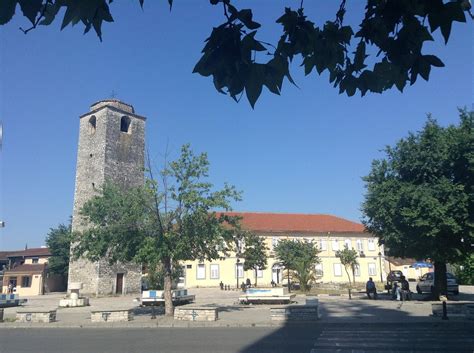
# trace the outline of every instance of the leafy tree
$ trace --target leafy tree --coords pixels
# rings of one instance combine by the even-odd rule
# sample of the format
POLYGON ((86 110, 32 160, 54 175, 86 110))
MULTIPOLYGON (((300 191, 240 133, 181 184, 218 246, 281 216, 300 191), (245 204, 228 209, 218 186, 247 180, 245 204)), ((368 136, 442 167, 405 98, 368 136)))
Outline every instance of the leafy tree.
MULTIPOLYGON (((254 21, 252 9, 238 9, 228 0, 209 0, 210 4, 222 6, 224 23, 213 28, 202 51, 202 56, 192 71, 203 76, 212 76, 215 87, 218 92, 230 95, 237 102, 245 90, 246 95, 253 108, 264 86, 273 94, 280 94, 284 78, 294 84, 290 71, 290 63, 296 58, 300 59, 305 75, 315 71, 319 74, 328 71, 329 81, 343 93, 352 96, 358 91, 362 96, 369 92, 379 93, 395 87, 402 92, 407 83, 414 84, 418 76, 428 81, 431 68, 445 66, 438 57, 423 52, 424 42, 435 41, 431 34, 439 29, 446 44, 449 39, 453 22, 466 22, 465 11, 472 17, 470 0, 447 1, 439 0, 367 0, 363 21, 356 27, 344 23, 346 0, 342 0, 334 18, 318 26, 306 17, 302 0, 298 9, 287 8, 276 21, 282 28, 282 35, 275 45, 261 41, 257 37, 261 24, 254 21), (259 57, 256 53, 266 53, 259 57)), ((8 24, 15 12, 18 3, 23 14, 32 24, 30 28, 22 30, 26 33, 40 25, 50 25, 61 10, 65 9, 61 29, 81 22, 86 34, 92 27, 102 41, 102 22, 114 22, 109 6, 113 0, 4 0, 0 9, 0 24, 8 24)), ((144 0, 137 0, 143 8, 144 0)), ((170 8, 175 1, 168 0, 170 8)))
POLYGON ((351 283, 349 272, 349 268, 352 272, 353 278, 353 282, 355 285, 355 269, 358 264, 357 258, 358 256, 357 250, 345 248, 342 250, 340 250, 336 252, 336 257, 338 257, 341 263, 344 267, 348 278, 349 285, 350 287, 351 283))
POLYGON ((313 270, 316 264, 320 262, 318 255, 319 251, 315 245, 311 242, 304 242, 285 239, 279 242, 274 249, 276 256, 283 266, 287 269, 288 283, 288 288, 291 292, 290 277, 290 270, 293 270, 293 275, 300 281, 300 285, 303 290, 308 290, 310 286, 310 282, 315 278, 313 270))
POLYGON ((415 134, 411 132, 408 137, 400 140, 394 147, 385 148, 386 158, 373 161, 371 172, 365 179, 367 190, 363 207, 365 218, 364 223, 369 231, 379 237, 381 243, 385 244, 390 255, 402 257, 429 258, 435 263, 435 280, 434 297, 447 294, 446 281, 446 263, 457 263, 473 252, 471 246, 474 241, 474 112, 460 111, 460 122, 458 126, 441 127, 430 116, 422 131, 415 134))
POLYGON ((159 186, 150 171, 150 177, 144 186, 124 190, 114 185, 107 183, 103 186, 102 193, 84 204, 81 213, 89 227, 77 237, 78 245, 74 247, 75 257, 84 256, 94 261, 107 257, 110 262, 132 262, 159 265, 164 273, 165 315, 172 316, 174 311, 171 294, 174 269, 173 265, 185 260, 205 259, 210 260, 217 259, 225 253, 233 241, 237 219, 222 213, 217 214, 214 209, 230 210, 230 200, 240 200, 240 195, 232 186, 226 185, 222 190, 212 191, 212 184, 206 181, 209 169, 207 154, 194 155, 188 144, 182 147, 180 157, 167 165, 161 173, 162 182, 159 186))
MULTIPOLYGON (((147 269, 148 267, 148 273, 146 278, 148 286, 148 289, 163 290, 164 288, 164 284, 165 272, 160 264, 148 264, 147 269)), ((182 268, 177 262, 172 265, 172 281, 174 282, 178 281, 183 274, 182 268)))
POLYGON ((258 270, 262 270, 266 269, 267 265, 267 252, 268 248, 266 247, 264 238, 261 237, 251 232, 247 232, 245 238, 244 252, 243 252, 242 256, 244 260, 244 270, 254 270, 255 274, 255 280, 254 285, 257 286, 257 278, 258 270))
POLYGON ((71 223, 67 224, 69 225, 60 224, 55 228, 50 228, 50 230, 46 237, 46 243, 52 255, 48 261, 48 267, 50 272, 63 276, 63 278, 67 279, 70 253, 71 235, 71 223))
POLYGON ((471 256, 466 257, 466 259, 458 264, 454 265, 454 271, 457 278, 460 284, 469 285, 474 285, 474 254, 469 255, 471 256))

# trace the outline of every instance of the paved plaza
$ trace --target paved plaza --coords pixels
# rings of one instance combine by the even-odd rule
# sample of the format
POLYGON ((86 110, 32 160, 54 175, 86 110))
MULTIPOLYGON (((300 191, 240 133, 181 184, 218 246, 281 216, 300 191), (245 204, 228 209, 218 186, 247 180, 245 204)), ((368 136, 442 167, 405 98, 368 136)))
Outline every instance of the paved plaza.
MULTIPOLYGON (((152 309, 148 307, 140 307, 136 296, 126 296, 90 298, 90 306, 73 308, 58 308, 59 301, 65 294, 53 294, 28 298, 28 302, 22 307, 25 309, 57 309, 57 322, 46 324, 19 323, 13 322, 18 308, 14 307, 4 309, 5 323, 0 323, 0 327, 85 327, 89 326, 112 327, 192 327, 196 326, 225 327, 279 326, 283 323, 271 322, 270 308, 276 305, 243 305, 238 303, 238 297, 243 293, 239 291, 224 291, 214 288, 196 288, 188 290, 191 294, 195 294, 196 300, 192 305, 208 307, 217 307, 219 319, 214 322, 196 322, 178 321, 164 316, 162 306, 156 309, 157 319, 151 319, 152 309), (119 309, 134 309, 134 320, 122 323, 92 323, 90 319, 90 311, 103 310, 116 310, 119 309)), ((322 295, 318 297, 321 322, 336 323, 352 322, 369 323, 426 322, 438 322, 441 318, 432 316, 431 302, 422 300, 424 296, 414 295, 414 300, 404 302, 394 301, 385 293, 380 293, 378 300, 370 300, 362 293, 354 293, 352 301, 346 296, 338 296, 322 295)), ((474 301, 474 287, 461 286, 461 293, 455 301, 474 301)), ((307 296, 299 294, 295 298, 296 304, 304 304, 307 296)), ((450 320, 458 321, 464 319, 459 317, 451 317, 450 320)))

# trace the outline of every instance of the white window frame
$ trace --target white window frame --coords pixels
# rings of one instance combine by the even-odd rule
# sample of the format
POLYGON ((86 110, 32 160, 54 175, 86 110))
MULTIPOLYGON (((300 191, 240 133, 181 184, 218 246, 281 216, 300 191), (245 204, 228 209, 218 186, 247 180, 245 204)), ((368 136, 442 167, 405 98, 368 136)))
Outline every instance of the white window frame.
POLYGON ((370 251, 374 251, 376 250, 375 241, 374 239, 368 239, 368 250, 370 251))
POLYGON ((354 267, 354 273, 355 277, 359 277, 361 276, 360 269, 360 265, 358 264, 357 263, 354 267))
POLYGON ((235 264, 235 271, 234 275, 236 279, 239 278, 244 278, 244 276, 243 263, 237 263, 239 264, 235 264))
POLYGON ((273 249, 277 246, 279 242, 279 238, 275 237, 272 237, 272 249, 273 249))
POLYGON ((263 278, 263 270, 260 268, 258 268, 257 271, 257 278, 263 278))
POLYGON ((350 250, 351 248, 352 250, 352 241, 349 239, 345 239, 344 242, 344 247, 345 247, 350 250))
POLYGON ((342 264, 338 263, 334 263, 336 264, 333 264, 333 269, 335 278, 336 277, 341 277, 342 275, 342 264))
POLYGON ((219 279, 220 277, 220 271, 219 264, 210 264, 210 279, 219 279), (214 274, 217 273, 217 275, 214 274))
POLYGON ((315 265, 315 270, 317 275, 322 277, 323 275, 324 277, 324 271, 323 264, 321 263, 319 263, 315 265))
POLYGON ((365 251, 364 250, 363 244, 363 240, 359 239, 357 239, 356 243, 357 247, 357 250, 361 252, 365 251))
POLYGON ((332 243, 332 250, 334 251, 338 251, 339 249, 339 243, 338 239, 333 239, 331 243, 332 243))
POLYGON ((320 250, 325 251, 327 250, 327 243, 326 239, 320 239, 319 243, 320 249, 320 250))
POLYGON ((376 264, 374 263, 368 263, 368 270, 369 276, 377 276, 377 271, 376 264))
POLYGON ((196 269, 196 279, 199 280, 205 280, 206 278, 206 268, 205 264, 197 264, 196 269), (203 274, 200 270, 200 269, 204 271, 203 274))

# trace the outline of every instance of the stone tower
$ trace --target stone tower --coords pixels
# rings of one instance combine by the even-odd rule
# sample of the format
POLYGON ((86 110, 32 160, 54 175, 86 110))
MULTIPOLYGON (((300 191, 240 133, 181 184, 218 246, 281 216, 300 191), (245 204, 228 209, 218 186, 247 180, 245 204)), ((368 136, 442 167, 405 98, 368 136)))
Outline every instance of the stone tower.
MULTIPOLYGON (((136 114, 132 106, 115 99, 100 101, 92 105, 89 112, 80 117, 79 139, 77 159, 74 201, 72 227, 73 231, 82 231, 86 226, 81 219, 79 212, 84 203, 98 192, 106 180, 125 187, 136 186, 144 183, 145 118, 136 114)), ((140 292, 141 288, 141 267, 134 264, 123 264, 109 265, 106 259, 94 263, 84 259, 69 262, 68 290, 72 282, 83 282, 82 292, 92 294, 122 294, 140 292)))

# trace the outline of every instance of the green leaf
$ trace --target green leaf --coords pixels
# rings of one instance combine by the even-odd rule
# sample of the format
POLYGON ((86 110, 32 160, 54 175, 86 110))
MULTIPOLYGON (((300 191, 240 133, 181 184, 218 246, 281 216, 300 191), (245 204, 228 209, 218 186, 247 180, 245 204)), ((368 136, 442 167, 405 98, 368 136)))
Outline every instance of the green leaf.
POLYGON ((246 82, 245 81, 246 96, 253 109, 261 93, 264 79, 265 71, 265 66, 262 64, 253 63, 251 66, 250 73, 246 82))
POLYGON ((22 11, 25 17, 27 17, 34 26, 36 18, 39 15, 43 5, 42 4, 42 0, 18 0, 19 3, 22 11))
POLYGON ((433 66, 438 67, 443 67, 445 66, 443 62, 437 57, 433 55, 424 55, 423 58, 433 66))
POLYGON ((44 20, 40 21, 39 25, 50 25, 54 20, 61 6, 57 1, 55 4, 49 4, 49 2, 46 6, 46 9, 44 13, 44 20))
POLYGON ((258 23, 253 21, 252 19, 253 15, 251 10, 249 9, 243 9, 238 12, 237 17, 247 28, 252 29, 256 29, 262 26, 258 23))
MULTIPOLYGON (((168 0, 168 2, 170 10, 171 12, 173 4, 173 0, 168 0)), ((143 1, 145 0, 140 0, 142 5, 143 8, 143 1)))
POLYGON ((353 66, 356 71, 360 71, 366 67, 366 65, 364 65, 364 63, 366 56, 366 46, 364 41, 360 41, 358 45, 355 54, 353 66))
POLYGON ((2 0, 2 4, 0 7, 0 25, 3 25, 9 22, 13 16, 14 15, 16 6, 18 1, 16 0, 2 0))

